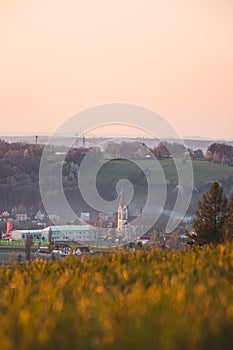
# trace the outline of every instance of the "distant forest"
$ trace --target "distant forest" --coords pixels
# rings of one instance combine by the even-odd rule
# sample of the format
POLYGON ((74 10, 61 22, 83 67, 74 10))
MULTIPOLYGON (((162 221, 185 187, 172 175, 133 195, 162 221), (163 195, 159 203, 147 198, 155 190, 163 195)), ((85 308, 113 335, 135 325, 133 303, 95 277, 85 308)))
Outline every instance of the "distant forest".
MULTIPOLYGON (((26 210, 29 215, 35 214, 38 209, 43 209, 39 187, 39 171, 40 161, 44 146, 42 145, 29 144, 16 142, 10 143, 0 140, 0 214, 5 210, 12 212, 12 211, 19 212, 26 210)), ((200 149, 194 151, 186 148, 182 145, 178 144, 169 144, 169 151, 166 143, 160 143, 159 145, 149 150, 159 159, 168 158, 175 154, 178 154, 185 158, 188 152, 192 159, 201 158, 205 158, 211 162, 233 165, 233 146, 214 143, 208 149, 205 155, 200 149)), ((63 182, 68 201, 75 206, 77 212, 84 211, 90 209, 85 204, 80 197, 80 193, 74 192, 74 188, 77 188, 78 168, 83 158, 90 148, 74 148, 69 150, 66 157, 66 161, 63 168, 63 182)), ((130 146, 127 151, 133 150, 135 157, 145 156, 142 146, 137 152, 130 146)), ((114 151, 117 155, 117 147, 122 147, 115 145, 114 151)), ((127 148, 127 144, 123 144, 126 154, 127 148)), ((113 145, 108 146, 112 149, 113 145)), ((56 152, 55 146, 53 153, 56 152)))
MULTIPOLYGON (((39 184, 39 172, 40 162, 44 147, 44 145, 31 144, 16 142, 10 143, 0 140, 0 214, 5 210, 10 213, 15 212, 27 212, 29 216, 33 216, 39 209, 43 211, 43 206, 40 193, 39 184)), ((77 149, 71 149, 67 154, 66 161, 63 169, 64 187, 66 195, 71 204, 75 201, 74 206, 76 205, 77 197, 74 191, 75 186, 77 191, 77 176, 78 168, 84 156, 90 150, 87 148, 81 148, 77 149)), ((82 205, 85 210, 85 204, 79 198, 79 207, 75 206, 80 213, 82 205)), ((56 148, 51 146, 55 161, 56 161, 56 148)))
POLYGON ((33 212, 37 210, 37 208, 41 207, 41 201, 39 187, 39 168, 41 156, 43 151, 43 147, 39 146, 20 143, 8 143, 4 141, 0 141, 0 211, 6 210, 10 212, 15 208, 16 211, 19 211, 25 207, 28 210, 33 212))

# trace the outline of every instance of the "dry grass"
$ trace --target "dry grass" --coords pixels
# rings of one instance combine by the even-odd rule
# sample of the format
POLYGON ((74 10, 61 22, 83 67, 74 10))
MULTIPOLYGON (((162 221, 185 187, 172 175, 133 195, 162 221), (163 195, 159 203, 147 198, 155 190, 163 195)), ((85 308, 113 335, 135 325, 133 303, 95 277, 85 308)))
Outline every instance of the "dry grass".
POLYGON ((62 261, 52 262, 38 261, 34 263, 23 265, 14 264, 0 268, 0 328, 1 350, 26 349, 117 349, 170 349, 231 349, 233 340, 233 245, 222 246, 180 252, 157 250, 152 252, 124 253, 92 256, 81 259, 72 256, 62 261))

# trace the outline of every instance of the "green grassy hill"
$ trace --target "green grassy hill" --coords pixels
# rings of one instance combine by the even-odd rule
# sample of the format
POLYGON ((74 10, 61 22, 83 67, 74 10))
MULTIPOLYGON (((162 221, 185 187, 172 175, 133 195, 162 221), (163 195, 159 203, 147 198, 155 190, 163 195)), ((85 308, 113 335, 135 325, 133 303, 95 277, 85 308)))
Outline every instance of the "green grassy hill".
MULTIPOLYGON (((219 180, 219 181, 226 180, 231 176, 233 180, 233 167, 225 165, 218 164, 204 160, 193 160, 192 163, 195 185, 201 182, 219 180)), ((133 168, 130 162, 119 159, 120 160, 109 161, 108 165, 104 165, 104 173, 101 172, 102 180, 105 181, 110 178, 112 179, 119 178, 126 173, 130 174, 133 170, 139 173, 139 169, 133 168)), ((174 163, 172 159, 163 159, 165 160, 160 160, 160 164, 165 173, 166 179, 170 180, 172 183, 176 183, 177 179, 177 171, 174 163)), ((141 160, 137 161, 140 166, 145 167, 152 171, 154 164, 153 160, 141 160)), ((180 159, 179 165, 184 172, 187 166, 187 165, 182 163, 180 159)))
MULTIPOLYGON (((133 199, 135 202, 139 201, 144 203, 147 195, 147 182, 146 177, 151 179, 155 186, 160 184, 162 180, 158 175, 161 170, 158 165, 156 167, 153 160, 141 160, 137 161, 138 166, 129 161, 119 159, 117 160, 109 161, 103 166, 97 177, 97 186, 104 198, 111 200, 112 196, 116 195, 115 188, 116 183, 122 178, 127 178, 134 185, 135 195, 133 199), (141 171, 140 167, 145 169, 146 176, 141 171)), ((190 205, 189 212, 191 214, 195 213, 198 201, 209 188, 212 181, 219 181, 223 186, 227 193, 229 193, 233 184, 233 167, 219 164, 211 163, 205 160, 193 160, 192 164, 194 180, 194 188, 192 200, 190 205)), ((173 160, 171 159, 163 159, 159 163, 165 175, 168 190, 167 197, 166 207, 171 208, 175 201, 176 197, 176 193, 174 190, 178 183, 177 169, 173 160)), ((179 160, 179 169, 183 174, 187 174, 187 164, 183 163, 182 160, 179 160)))

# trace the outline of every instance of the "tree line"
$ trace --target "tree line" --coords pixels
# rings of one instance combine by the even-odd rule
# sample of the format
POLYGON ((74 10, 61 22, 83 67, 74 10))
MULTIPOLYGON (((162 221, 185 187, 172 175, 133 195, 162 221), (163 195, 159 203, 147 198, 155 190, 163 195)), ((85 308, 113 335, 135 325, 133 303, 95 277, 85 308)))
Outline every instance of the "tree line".
MULTIPOLYGON (((41 157, 44 149, 44 145, 38 144, 31 144, 19 142, 15 142, 9 143, 0 139, 0 214, 5 210, 10 213, 25 212, 32 217, 39 209, 44 210, 41 198, 39 184, 39 172, 41 157)), ((91 148, 71 148, 67 153, 63 168, 63 184, 65 193, 73 208, 79 211, 82 209, 88 211, 83 202, 80 193, 77 194, 74 190, 74 186, 77 190, 77 182, 78 168, 82 160, 91 148)), ((51 166, 56 165, 57 159, 56 153, 57 147, 50 146, 51 166)))
POLYGON ((175 156, 181 156, 185 157, 185 155, 189 155, 191 159, 199 159, 204 158, 211 162, 233 166, 233 146, 223 143, 214 143, 210 145, 205 153, 200 149, 192 150, 194 149, 186 148, 184 145, 177 143, 160 142, 158 145, 151 149, 151 152, 159 159, 169 158, 175 156))
POLYGON ((41 201, 39 187, 39 171, 40 161, 43 150, 43 146, 18 142, 10 143, 0 140, 0 209, 10 211, 15 207, 17 211, 23 206, 24 207, 35 211, 40 205, 41 201))
POLYGON ((233 166, 233 146, 226 144, 214 143, 209 146, 207 151, 206 153, 206 157, 209 161, 233 166))

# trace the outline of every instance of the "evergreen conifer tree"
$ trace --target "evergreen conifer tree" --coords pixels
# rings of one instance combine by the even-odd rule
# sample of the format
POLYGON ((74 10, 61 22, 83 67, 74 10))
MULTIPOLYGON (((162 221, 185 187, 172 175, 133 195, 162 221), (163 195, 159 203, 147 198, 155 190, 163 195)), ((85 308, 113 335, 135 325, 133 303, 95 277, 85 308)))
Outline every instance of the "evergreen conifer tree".
POLYGON ((225 229, 225 233, 226 239, 233 239, 233 193, 231 196, 229 205, 228 210, 228 215, 226 221, 225 229))
POLYGON ((227 216, 227 199, 222 187, 217 183, 219 182, 214 182, 211 187, 209 191, 204 194, 201 201, 199 201, 198 208, 193 224, 193 228, 197 235, 197 241, 201 243, 219 243, 224 240, 225 224, 227 216))

